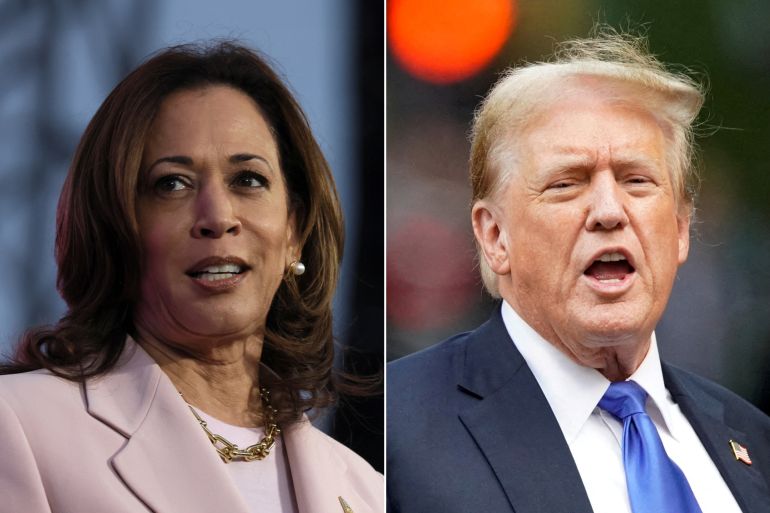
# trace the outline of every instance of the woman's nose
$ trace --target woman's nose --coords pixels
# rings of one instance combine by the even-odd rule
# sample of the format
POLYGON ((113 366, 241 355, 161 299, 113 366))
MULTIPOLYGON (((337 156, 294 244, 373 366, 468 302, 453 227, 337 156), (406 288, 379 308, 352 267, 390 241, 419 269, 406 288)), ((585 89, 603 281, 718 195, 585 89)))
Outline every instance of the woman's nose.
POLYGON ((196 199, 196 215, 195 222, 192 228, 192 236, 196 238, 220 238, 226 234, 237 235, 241 232, 241 223, 236 215, 233 202, 225 185, 218 185, 210 184, 201 188, 196 199))

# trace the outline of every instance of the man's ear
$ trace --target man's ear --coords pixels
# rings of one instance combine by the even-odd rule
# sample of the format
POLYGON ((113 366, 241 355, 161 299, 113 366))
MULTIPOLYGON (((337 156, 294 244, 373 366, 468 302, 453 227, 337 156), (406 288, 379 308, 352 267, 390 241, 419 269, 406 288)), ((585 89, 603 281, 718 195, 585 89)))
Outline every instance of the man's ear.
POLYGON ((499 275, 504 275, 510 273, 510 264, 508 256, 508 243, 506 234, 501 223, 502 219, 502 212, 493 204, 485 200, 479 200, 473 205, 471 214, 473 229, 476 241, 487 264, 493 272, 499 275))
POLYGON ((678 262, 681 266, 687 259, 689 250, 690 236, 691 210, 677 215, 678 243, 678 262))

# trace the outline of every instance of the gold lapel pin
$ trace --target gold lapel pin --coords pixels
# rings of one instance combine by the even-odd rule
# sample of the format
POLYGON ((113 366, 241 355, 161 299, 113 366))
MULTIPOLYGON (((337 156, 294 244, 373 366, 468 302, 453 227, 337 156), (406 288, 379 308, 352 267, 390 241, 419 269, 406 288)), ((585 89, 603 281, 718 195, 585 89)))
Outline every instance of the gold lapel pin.
POLYGON ((353 511, 344 499, 340 496, 338 496, 338 499, 342 507, 343 513, 354 513, 353 511))
POLYGON ((749 455, 747 447, 744 446, 737 442, 733 440, 729 440, 729 444, 732 450, 733 454, 736 459, 742 462, 747 465, 752 465, 751 459, 749 455))

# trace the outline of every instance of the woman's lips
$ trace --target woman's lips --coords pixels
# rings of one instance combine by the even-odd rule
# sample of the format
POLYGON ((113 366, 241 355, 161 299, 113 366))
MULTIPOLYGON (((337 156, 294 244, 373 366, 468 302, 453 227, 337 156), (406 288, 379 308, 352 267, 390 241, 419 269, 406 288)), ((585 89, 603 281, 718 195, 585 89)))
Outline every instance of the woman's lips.
POLYGON ((208 281, 214 281, 228 278, 240 274, 246 270, 242 266, 228 263, 229 264, 207 266, 197 271, 188 274, 193 277, 202 279, 208 281))
POLYGON ((240 283, 245 277, 251 268, 240 258, 231 256, 221 257, 214 256, 200 260, 184 273, 195 281, 194 282, 209 291, 223 291, 234 287, 240 283))
POLYGON ((243 270, 238 273, 209 273, 205 272, 196 274, 189 274, 193 281, 197 285, 208 291, 220 292, 234 288, 244 280, 248 274, 249 270, 243 270))

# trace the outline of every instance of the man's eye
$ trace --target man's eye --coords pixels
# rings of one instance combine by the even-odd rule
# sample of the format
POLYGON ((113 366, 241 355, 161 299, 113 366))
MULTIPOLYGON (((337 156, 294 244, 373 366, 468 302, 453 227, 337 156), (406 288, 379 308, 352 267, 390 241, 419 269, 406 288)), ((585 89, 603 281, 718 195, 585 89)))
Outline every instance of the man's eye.
POLYGON ((561 182, 557 182, 552 184, 547 188, 552 189, 564 189, 574 185, 573 182, 569 182, 563 181, 561 182))
POLYGON ((182 190, 189 187, 189 183, 183 178, 177 175, 170 175, 159 178, 155 183, 154 190, 161 192, 173 192, 182 190))
POLYGON ((238 174, 234 180, 233 185, 241 187, 256 188, 268 186, 268 180, 264 176, 254 172, 249 171, 245 171, 238 174))

